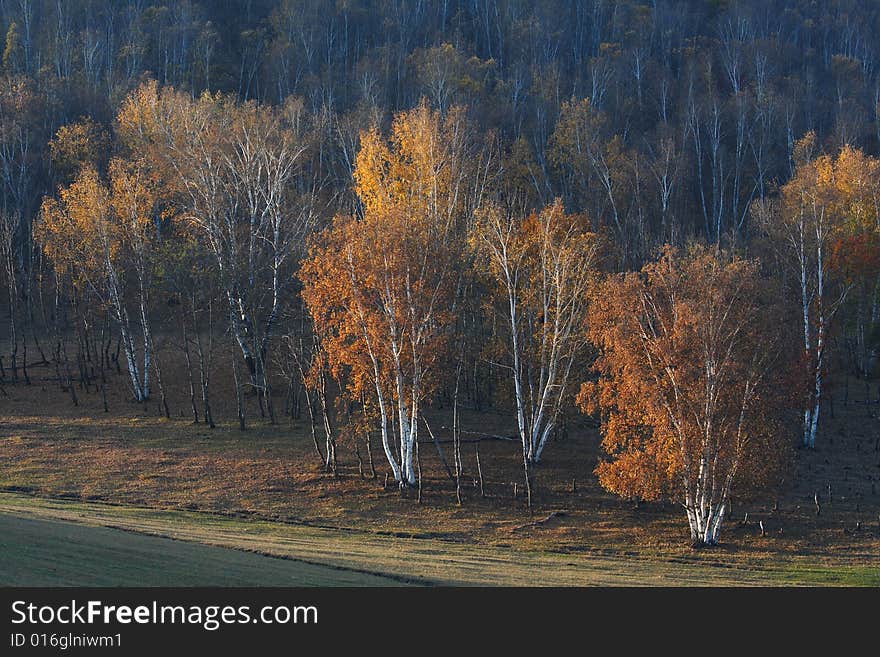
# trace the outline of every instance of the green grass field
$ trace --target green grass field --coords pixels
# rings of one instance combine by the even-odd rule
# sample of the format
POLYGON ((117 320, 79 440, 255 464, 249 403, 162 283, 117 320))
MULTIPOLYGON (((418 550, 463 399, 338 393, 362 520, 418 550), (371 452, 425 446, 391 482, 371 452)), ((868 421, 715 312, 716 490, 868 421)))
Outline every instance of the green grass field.
POLYGON ((7 585, 279 585, 391 585, 404 583, 451 585, 542 585, 547 586, 638 585, 695 586, 728 585, 880 585, 880 568, 862 563, 829 562, 804 557, 792 557, 767 563, 747 563, 730 555, 703 553, 669 559, 609 551, 560 553, 458 543, 428 538, 412 538, 322 527, 223 517, 213 514, 56 500, 4 493, 0 497, 0 584, 7 585))
POLYGON ((375 575, 217 547, 65 521, 35 519, 0 514, 0 585, 5 586, 383 586, 399 584, 395 580, 375 575))

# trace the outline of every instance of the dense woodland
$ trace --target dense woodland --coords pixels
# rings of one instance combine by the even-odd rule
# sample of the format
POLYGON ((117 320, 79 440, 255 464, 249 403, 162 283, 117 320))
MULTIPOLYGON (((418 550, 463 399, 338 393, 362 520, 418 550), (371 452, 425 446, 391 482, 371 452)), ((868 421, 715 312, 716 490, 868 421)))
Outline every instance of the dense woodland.
POLYGON ((71 400, 126 385, 137 402, 187 408, 194 422, 215 423, 218 362, 234 378, 239 426, 306 417, 322 467, 335 474, 339 450, 381 452, 402 489, 419 485, 418 451, 437 443, 425 409, 449 412, 453 447, 448 470, 460 471, 461 408, 509 410, 529 497, 533 472, 555 439, 587 416, 600 425, 607 457, 596 470, 603 487, 626 498, 681 502, 695 544, 716 544, 732 490, 778 483, 790 448, 820 445, 829 383, 876 378, 880 323, 880 9, 873 2, 781 0, 708 1, 342 0, 183 1, 1 0, 3 49, 0 79, 0 278, 2 282, 0 388, 29 385, 34 367, 48 367, 71 400), (162 360, 185 360, 189 398, 168 399, 162 360), (256 398, 261 417, 246 417, 244 398, 256 398), (174 349, 155 349, 161 335, 174 349))

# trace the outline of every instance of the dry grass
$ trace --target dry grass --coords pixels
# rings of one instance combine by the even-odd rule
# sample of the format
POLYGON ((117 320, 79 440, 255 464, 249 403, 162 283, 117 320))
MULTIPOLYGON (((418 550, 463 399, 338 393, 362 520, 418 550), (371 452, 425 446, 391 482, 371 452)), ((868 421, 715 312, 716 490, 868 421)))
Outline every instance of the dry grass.
MULTIPOLYGON (((393 577, 392 583, 461 585, 555 586, 616 585, 716 586, 729 585, 880 585, 880 574, 874 566, 790 555, 765 562, 722 554, 660 557, 631 551, 591 550, 575 554, 548 550, 529 550, 518 547, 477 545, 422 537, 416 538, 256 520, 245 520, 195 512, 160 510, 30 497, 6 493, 0 495, 0 519, 6 515, 38 519, 46 518, 69 520, 92 527, 106 527, 177 540, 162 545, 168 559, 176 560, 192 542, 294 559, 301 566, 289 569, 299 576, 310 576, 321 582, 338 582, 360 577, 360 584, 375 584, 377 576, 393 577), (325 571, 301 573, 308 565, 324 565, 325 571), (327 571, 328 566, 342 572, 327 571)), ((96 574, 102 574, 101 559, 113 561, 114 555, 105 538, 97 542, 100 559, 86 549, 80 556, 96 574)), ((112 543, 120 542, 119 534, 109 537, 112 543)), ((33 539, 41 545, 45 537, 40 534, 33 539)), ((95 544, 88 531, 79 533, 95 544)), ((135 568, 143 566, 135 555, 135 568)), ((269 566, 280 571, 278 563, 269 566)), ((69 558, 68 547, 62 553, 69 558)))
MULTIPOLYGON (((866 404, 854 388, 846 408, 838 401, 836 418, 827 417, 817 451, 797 453, 797 478, 774 499, 737 502, 719 549, 694 553, 687 547, 686 523, 679 508, 670 504, 634 504, 612 497, 600 489, 592 473, 599 456, 597 432, 584 426, 571 427, 569 438, 549 445, 537 476, 536 519, 561 511, 546 523, 532 526, 521 490, 515 499, 512 485, 522 477, 515 443, 485 440, 480 447, 488 495, 482 499, 475 485, 474 444, 465 444, 465 502, 458 508, 453 489, 430 442, 422 444, 424 481, 423 504, 391 487, 384 488, 384 457, 374 444, 377 479, 359 476, 352 451, 341 448, 342 474, 336 479, 322 472, 304 421, 273 426, 258 418, 254 398, 249 398, 250 425, 246 432, 237 431, 230 391, 218 390, 214 406, 220 421, 214 430, 187 420, 188 400, 183 389, 169 391, 174 420, 161 418, 154 403, 146 407, 127 400, 121 376, 115 374, 109 400, 111 413, 103 413, 99 394, 79 389, 80 405, 75 407, 46 370, 32 370, 33 385, 5 386, 10 397, 0 398, 0 485, 4 490, 84 501, 100 501, 151 508, 210 512, 238 518, 352 530, 359 535, 436 539, 447 545, 485 546, 544 554, 609 555, 762 568, 785 562, 832 569, 876 567, 880 554, 880 466, 878 404, 866 404), (823 509, 817 518, 812 496, 818 492, 823 509), (765 535, 761 537, 758 522, 764 523, 765 535)), ((464 417, 465 429, 503 435, 511 432, 510 418, 498 412, 469 413, 464 417)), ((444 410, 433 414, 434 431, 445 423, 444 410)), ((169 365, 170 380, 183 380, 169 365)), ((218 387, 227 380, 217 375, 218 387)))

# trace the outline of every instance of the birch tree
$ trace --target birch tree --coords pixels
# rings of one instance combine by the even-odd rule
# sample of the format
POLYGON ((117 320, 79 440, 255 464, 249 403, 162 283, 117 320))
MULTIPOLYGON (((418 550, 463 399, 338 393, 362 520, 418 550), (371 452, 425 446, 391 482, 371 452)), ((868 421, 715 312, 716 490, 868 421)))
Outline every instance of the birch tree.
POLYGON ((73 277, 80 286, 85 286, 110 308, 119 328, 133 394, 138 402, 150 399, 153 346, 149 308, 149 296, 152 285, 152 245, 157 229, 156 221, 160 215, 158 183, 141 164, 115 159, 110 163, 109 182, 105 183, 93 167, 85 166, 71 185, 61 189, 57 198, 47 197, 42 204, 40 234, 45 251, 60 271, 73 277), (138 310, 133 320, 129 305, 132 298, 138 310), (134 326, 139 329, 141 345, 139 349, 134 326))
POLYGON ((306 239, 312 230, 316 217, 313 199, 316 182, 303 172, 308 146, 305 117, 301 104, 292 98, 281 108, 237 103, 228 97, 205 94, 196 100, 171 88, 161 89, 153 82, 140 87, 123 104, 118 117, 120 132, 133 150, 150 158, 174 192, 186 218, 215 260, 217 275, 227 302, 230 331, 247 366, 252 386, 259 394, 261 411, 263 398, 271 405, 266 371, 267 355, 296 262, 304 255, 306 239))
POLYGON ((305 285, 303 294, 334 373, 340 380, 345 371, 349 395, 356 400, 366 391, 375 402, 384 453, 400 486, 416 486, 417 478, 414 460, 421 410, 439 380, 455 316, 454 301, 459 274, 457 229, 467 216, 468 153, 466 147, 466 127, 460 111, 452 109, 444 118, 424 105, 396 117, 388 141, 376 129, 362 134, 355 172, 356 190, 363 205, 363 216, 339 216, 317 240, 300 274, 305 285))
POLYGON ((500 364, 509 371, 513 386, 517 423, 527 478, 530 466, 539 462, 548 440, 557 424, 565 400, 572 368, 585 346, 583 327, 585 320, 589 288, 596 275, 600 241, 589 229, 589 222, 585 215, 567 215, 559 199, 541 212, 522 219, 495 206, 480 210, 470 240, 478 263, 489 280, 493 295, 489 308, 499 314, 507 328, 506 343, 508 362, 500 364))
POLYGON ((592 298, 588 334, 600 353, 595 365, 598 381, 582 384, 578 403, 584 411, 601 413, 603 446, 610 458, 596 467, 600 482, 609 491, 628 498, 655 499, 670 498, 683 504, 693 545, 716 545, 729 505, 731 492, 738 481, 765 482, 784 450, 785 440, 781 425, 782 401, 778 384, 780 348, 779 318, 772 303, 773 293, 760 279, 757 261, 744 260, 710 247, 694 247, 684 254, 668 246, 658 261, 645 265, 640 272, 610 276, 592 298))
POLYGON ((832 259, 833 250, 847 231, 847 225, 866 221, 876 224, 880 170, 874 160, 849 147, 844 147, 836 156, 826 155, 809 158, 816 136, 810 132, 796 147, 798 166, 792 179, 781 188, 779 203, 756 205, 757 216, 772 244, 778 244, 787 262, 793 266, 798 289, 803 346, 804 377, 807 384, 803 404, 803 447, 815 448, 821 407, 824 397, 824 374, 827 368, 829 332, 840 309, 852 287, 853 281, 841 275, 834 263, 842 264, 847 261, 841 252, 832 259))
POLYGON ((844 149, 837 158, 837 186, 843 190, 848 198, 841 209, 841 221, 832 240, 828 266, 843 291, 847 291, 847 297, 841 310, 844 338, 854 372, 867 383, 873 371, 880 340, 880 220, 880 159, 866 155, 856 149, 844 149))

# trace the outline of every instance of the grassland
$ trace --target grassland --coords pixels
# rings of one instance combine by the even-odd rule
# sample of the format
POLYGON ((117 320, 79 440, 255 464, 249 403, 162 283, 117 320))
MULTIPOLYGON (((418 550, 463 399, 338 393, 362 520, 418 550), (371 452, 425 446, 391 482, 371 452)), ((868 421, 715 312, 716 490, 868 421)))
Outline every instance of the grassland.
MULTIPOLYGON (((423 503, 385 483, 383 456, 374 444, 375 477, 371 476, 365 444, 359 444, 363 467, 359 468, 350 442, 342 441, 340 476, 325 474, 317 460, 306 422, 287 419, 275 426, 256 417, 254 399, 249 399, 249 430, 238 432, 229 399, 217 398, 218 427, 212 430, 187 420, 184 391, 170 391, 173 419, 162 418, 154 407, 129 402, 121 385, 110 389, 110 413, 104 413, 99 393, 80 390, 78 407, 58 385, 34 370, 32 386, 5 386, 9 396, 0 399, 0 513, 73 521, 387 575, 424 583, 512 584, 880 584, 880 465, 878 407, 852 390, 848 406, 838 402, 835 417, 827 416, 818 450, 794 454, 791 479, 762 499, 736 499, 719 548, 694 552, 688 547, 686 527, 680 508, 672 504, 637 504, 612 497, 599 487, 592 473, 600 455, 597 432, 586 425, 570 425, 567 437, 550 444, 536 478, 536 505, 530 515, 520 487, 513 491, 522 474, 514 442, 484 439, 479 449, 485 478, 485 497, 476 486, 475 443, 464 445, 464 504, 456 505, 454 490, 430 441, 422 444, 423 503), (813 499, 817 494, 823 507, 817 516, 813 499)), ((507 413, 485 410, 464 415, 465 430, 505 436, 512 430, 507 413)), ((442 441, 447 420, 442 410, 428 417, 442 441)))
POLYGON ((244 551, 182 541, 78 522, 0 514, 0 586, 320 586, 384 586, 400 584, 398 580, 362 572, 288 559, 265 556, 244 551))
POLYGON ((250 585, 384 585, 404 583, 428 585, 512 585, 516 586, 655 585, 880 585, 880 571, 864 564, 845 564, 794 556, 771 561, 746 560, 722 553, 666 556, 599 550, 569 553, 456 543, 433 538, 393 536, 305 525, 240 519, 195 512, 160 510, 0 494, 0 530, 12 521, 39 524, 22 532, 20 523, 0 543, 9 558, 0 569, 0 583, 33 583, 31 578, 20 573, 27 569, 37 581, 56 585, 74 582, 96 585, 109 583, 188 584, 213 578, 213 584, 250 585), (275 555, 284 559, 270 559, 258 555, 275 555))

